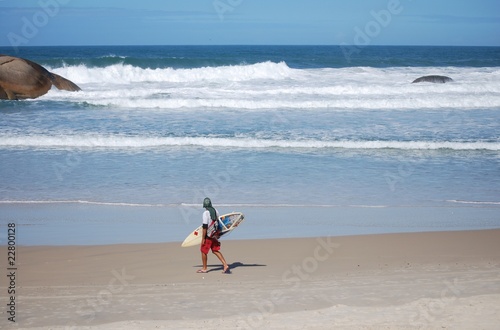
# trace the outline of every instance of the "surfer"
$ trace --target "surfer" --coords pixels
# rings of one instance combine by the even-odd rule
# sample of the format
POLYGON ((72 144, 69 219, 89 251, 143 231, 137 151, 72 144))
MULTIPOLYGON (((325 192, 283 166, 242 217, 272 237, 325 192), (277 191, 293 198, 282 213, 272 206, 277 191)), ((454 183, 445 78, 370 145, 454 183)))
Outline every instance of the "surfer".
POLYGON ((202 258, 203 268, 196 271, 199 273, 207 273, 208 271, 207 267, 208 253, 211 248, 212 253, 216 255, 223 265, 223 274, 229 274, 230 272, 229 266, 220 251, 220 247, 221 245, 217 238, 217 234, 211 237, 208 237, 207 230, 211 221, 217 220, 219 217, 219 213, 212 205, 211 201, 208 197, 203 200, 203 206, 205 210, 202 217, 203 218, 202 223, 203 232, 202 233, 202 240, 200 249, 202 258))

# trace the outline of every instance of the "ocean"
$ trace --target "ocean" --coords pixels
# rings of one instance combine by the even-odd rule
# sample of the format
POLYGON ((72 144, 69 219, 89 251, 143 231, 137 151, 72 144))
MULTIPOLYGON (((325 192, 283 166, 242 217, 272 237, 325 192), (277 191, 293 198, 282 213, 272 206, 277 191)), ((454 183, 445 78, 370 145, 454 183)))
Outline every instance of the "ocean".
POLYGON ((0 48, 0 53, 27 58, 81 86, 82 92, 52 90, 36 100, 0 101, 0 224, 7 235, 7 223, 18 223, 20 244, 101 244, 182 240, 201 220, 203 198, 209 196, 221 213, 245 210, 246 224, 232 234, 234 238, 289 237, 411 231, 500 228, 500 47, 425 47, 367 46, 348 56, 343 48, 337 46, 68 46, 48 47, 0 48), (417 77, 436 74, 451 77, 454 81, 446 84, 412 83, 417 77))

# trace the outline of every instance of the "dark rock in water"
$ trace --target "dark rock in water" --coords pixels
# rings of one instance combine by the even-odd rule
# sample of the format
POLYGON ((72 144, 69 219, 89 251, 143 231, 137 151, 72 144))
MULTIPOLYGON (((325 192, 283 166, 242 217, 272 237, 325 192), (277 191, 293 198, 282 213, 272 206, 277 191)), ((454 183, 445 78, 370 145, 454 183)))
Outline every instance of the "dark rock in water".
POLYGON ((423 76, 413 81, 412 83, 426 82, 437 83, 444 83, 453 81, 453 79, 449 77, 445 76, 437 75, 430 75, 426 76, 423 76))
POLYGON ((51 89, 52 85, 61 90, 74 91, 82 90, 76 84, 56 74, 50 72, 38 64, 25 59, 0 54, 0 99, 18 100, 19 99, 36 98, 46 93, 51 89))

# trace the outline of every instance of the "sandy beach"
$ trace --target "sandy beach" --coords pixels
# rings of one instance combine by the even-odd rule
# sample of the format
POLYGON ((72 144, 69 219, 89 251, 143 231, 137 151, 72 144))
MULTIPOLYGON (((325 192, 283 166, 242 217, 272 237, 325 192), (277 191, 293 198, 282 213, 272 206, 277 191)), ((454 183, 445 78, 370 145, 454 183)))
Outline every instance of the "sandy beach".
MULTIPOLYGON (((222 268, 215 256, 209 255, 209 273, 196 274, 201 262, 198 247, 181 248, 179 243, 111 245, 93 246, 17 246, 15 323, 8 321, 8 284, 4 276, 1 284, 2 298, 1 328, 86 329, 235 329, 269 328, 274 329, 373 329, 497 329, 500 322, 500 230, 462 231, 262 240, 223 240, 222 250, 233 271, 228 275, 222 274, 222 268)), ((8 269, 6 256, 2 261, 4 272, 8 269)), ((1 246, 2 255, 7 256, 6 246, 1 246)))

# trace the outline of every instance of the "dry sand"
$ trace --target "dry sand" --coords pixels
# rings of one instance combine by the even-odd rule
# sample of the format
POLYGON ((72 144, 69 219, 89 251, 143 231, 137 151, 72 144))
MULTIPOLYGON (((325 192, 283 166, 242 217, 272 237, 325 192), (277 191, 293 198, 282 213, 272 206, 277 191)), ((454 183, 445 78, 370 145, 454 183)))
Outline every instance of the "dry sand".
MULTIPOLYGON (((209 274, 196 274, 201 262, 198 248, 181 248, 179 243, 48 247, 17 247, 16 294, 16 323, 9 322, 5 307, 8 302, 5 275, 1 283, 1 328, 150 329, 246 329, 259 328, 282 329, 380 329, 500 329, 500 230, 440 232, 292 239, 222 241, 222 251, 232 268, 232 274, 224 275, 216 257, 209 254, 209 274)), ((7 273, 7 250, 2 246, 2 268, 7 273)))

